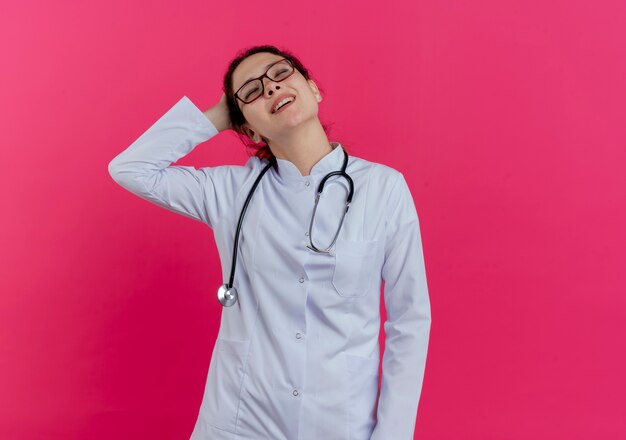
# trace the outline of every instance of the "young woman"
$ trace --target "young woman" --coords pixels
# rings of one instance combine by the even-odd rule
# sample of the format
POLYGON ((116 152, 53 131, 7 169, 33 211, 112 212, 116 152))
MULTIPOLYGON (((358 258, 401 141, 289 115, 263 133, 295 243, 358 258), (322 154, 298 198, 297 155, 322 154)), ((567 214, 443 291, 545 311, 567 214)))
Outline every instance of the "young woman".
POLYGON ((351 156, 340 142, 330 142, 317 114, 322 95, 303 64, 292 54, 272 46, 258 46, 245 51, 232 61, 224 79, 224 93, 218 103, 203 113, 185 96, 131 145, 110 162, 109 171, 114 180, 129 191, 157 205, 202 222, 213 229, 222 264, 223 284, 217 293, 222 309, 221 323, 192 440, 261 439, 284 440, 412 440, 425 367, 431 318, 418 216, 404 176, 391 167, 351 156), (171 165, 201 143, 228 129, 253 142, 257 152, 242 166, 193 167, 171 165), (387 319, 384 324, 386 338, 382 364, 382 386, 379 393, 379 367, 380 287, 383 279, 387 319))

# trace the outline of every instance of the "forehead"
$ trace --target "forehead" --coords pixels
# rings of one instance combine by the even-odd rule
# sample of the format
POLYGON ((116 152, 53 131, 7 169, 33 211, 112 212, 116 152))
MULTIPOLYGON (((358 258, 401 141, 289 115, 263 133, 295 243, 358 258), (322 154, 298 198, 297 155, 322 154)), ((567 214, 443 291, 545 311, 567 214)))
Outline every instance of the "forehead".
POLYGON ((233 73, 232 81, 235 91, 248 80, 262 75, 267 69, 267 65, 285 57, 276 54, 261 52, 252 55, 243 60, 237 67, 233 73))

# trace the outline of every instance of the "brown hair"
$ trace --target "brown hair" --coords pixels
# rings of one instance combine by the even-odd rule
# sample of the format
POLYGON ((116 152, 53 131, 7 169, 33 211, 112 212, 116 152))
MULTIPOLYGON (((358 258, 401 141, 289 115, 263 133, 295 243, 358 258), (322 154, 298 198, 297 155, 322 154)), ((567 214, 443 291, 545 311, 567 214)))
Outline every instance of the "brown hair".
MULTIPOLYGON (((227 71, 224 76, 223 83, 223 90, 226 96, 227 105, 232 128, 237 134, 246 147, 253 150, 253 154, 260 159, 273 159, 274 155, 268 145, 268 141, 265 137, 261 136, 262 142, 256 143, 249 138, 243 130, 243 126, 246 121, 244 116, 237 103, 232 81, 233 73, 237 66, 245 59, 249 56, 261 52, 272 53, 283 57, 291 61, 296 69, 301 73, 306 80, 311 79, 309 72, 295 55, 289 51, 280 49, 271 45, 261 45, 241 50, 230 63, 227 71)), ((321 123, 321 124, 328 137, 330 124, 321 123)), ((318 84, 318 88, 321 92, 323 90, 318 84)))

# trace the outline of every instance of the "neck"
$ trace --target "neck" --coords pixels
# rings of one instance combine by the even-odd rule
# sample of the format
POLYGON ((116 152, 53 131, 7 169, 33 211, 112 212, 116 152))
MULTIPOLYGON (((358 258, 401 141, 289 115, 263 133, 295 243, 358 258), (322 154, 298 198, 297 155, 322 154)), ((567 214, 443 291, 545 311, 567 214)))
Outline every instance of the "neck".
POLYGON ((308 124, 300 125, 292 129, 284 131, 281 135, 271 139, 268 145, 273 154, 279 159, 287 160, 293 163, 304 177, 310 175, 311 168, 320 160, 333 150, 319 120, 315 119, 308 124))

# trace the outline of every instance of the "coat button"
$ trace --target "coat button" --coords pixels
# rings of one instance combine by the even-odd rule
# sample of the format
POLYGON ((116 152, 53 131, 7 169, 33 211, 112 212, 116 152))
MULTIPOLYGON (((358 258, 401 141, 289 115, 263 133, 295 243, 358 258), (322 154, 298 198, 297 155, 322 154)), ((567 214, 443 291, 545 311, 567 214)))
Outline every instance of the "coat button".
POLYGON ((310 185, 310 181, 306 180, 308 181, 305 181, 305 185, 308 187, 310 185))
POLYGON ((299 282, 302 283, 304 282, 304 277, 300 277, 299 282))
POLYGON ((309 237, 307 236, 309 236, 309 232, 307 232, 309 231, 305 232, 305 236, 309 237))
POLYGON ((300 333, 296 333, 296 337, 297 339, 301 339, 302 338, 302 334, 300 333))
POLYGON ((298 390, 297 389, 293 391, 293 395, 296 396, 300 395, 299 394, 298 390))

